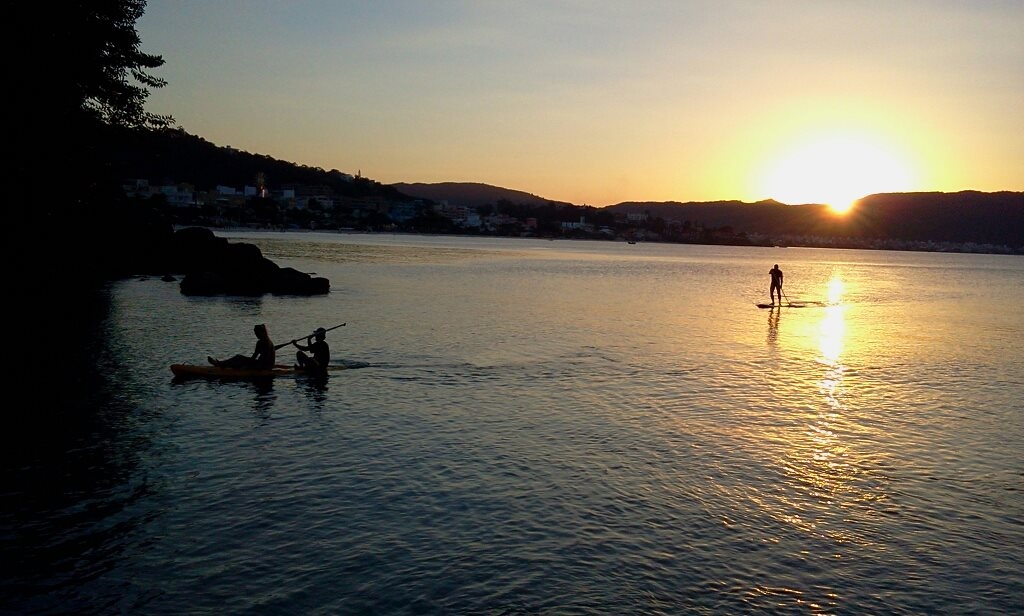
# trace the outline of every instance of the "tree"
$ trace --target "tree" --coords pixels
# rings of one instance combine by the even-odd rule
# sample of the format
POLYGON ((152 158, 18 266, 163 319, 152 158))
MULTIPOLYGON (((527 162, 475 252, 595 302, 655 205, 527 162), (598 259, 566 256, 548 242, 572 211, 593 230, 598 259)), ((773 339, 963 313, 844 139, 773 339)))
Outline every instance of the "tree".
POLYGON ((141 42, 134 23, 144 14, 146 0, 70 0, 57 7, 46 3, 27 3, 6 15, 8 35, 12 36, 17 58, 10 68, 15 86, 11 91, 17 94, 10 99, 27 120, 34 120, 38 129, 47 123, 98 121, 114 126, 135 127, 158 127, 173 124, 173 118, 148 113, 144 107, 150 89, 162 87, 167 83, 147 72, 164 65, 163 57, 140 51, 141 42))
POLYGON ((107 148, 114 130, 163 127, 173 124, 173 118, 147 112, 144 105, 151 89, 165 86, 165 82, 148 72, 163 65, 163 57, 142 52, 135 24, 144 12, 146 0, 72 0, 57 7, 43 3, 27 3, 8 14, 7 30, 12 37, 14 57, 10 67, 9 111, 20 128, 10 144, 16 151, 14 171, 22 189, 36 191, 40 183, 53 184, 52 178, 61 177, 61 184, 74 186, 76 192, 64 201, 93 204, 114 194, 107 182, 119 183, 120 178, 110 177, 110 157, 107 148))
MULTIPOLYGON (((115 239, 111 235, 139 222, 147 232, 153 229, 152 221, 137 220, 137 209, 126 216, 121 180, 112 162, 111 147, 120 131, 173 125, 173 118, 146 112, 145 103, 150 90, 166 84, 148 72, 164 64, 162 57, 142 52, 135 24, 144 12, 146 0, 71 0, 55 5, 47 3, 22 3, 5 14, 7 42, 7 96, 10 138, 5 140, 13 176, 8 194, 15 201, 17 215, 4 226, 10 237, 4 247, 12 252, 13 267, 43 274, 66 270, 69 260, 76 259, 78 279, 106 275, 115 257, 128 262, 134 256, 124 254, 135 245, 108 247, 115 239), (44 232, 53 246, 39 246, 38 232, 44 232), (106 236, 89 236, 98 231, 106 236)), ((131 232, 128 239, 143 245, 148 241, 131 232)))

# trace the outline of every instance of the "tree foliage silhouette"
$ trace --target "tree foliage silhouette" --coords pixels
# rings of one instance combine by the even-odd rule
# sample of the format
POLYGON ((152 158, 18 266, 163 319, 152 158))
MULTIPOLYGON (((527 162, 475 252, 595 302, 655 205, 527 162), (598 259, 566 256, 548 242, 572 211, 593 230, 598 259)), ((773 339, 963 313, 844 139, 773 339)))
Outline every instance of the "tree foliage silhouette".
POLYGON ((43 126, 48 123, 74 123, 96 120, 112 125, 131 127, 165 126, 174 122, 172 118, 146 112, 145 103, 151 89, 163 87, 166 82, 148 72, 165 64, 161 56, 143 52, 135 24, 145 11, 146 0, 73 0, 59 5, 40 3, 27 4, 13 14, 6 30, 11 34, 15 57, 11 63, 12 77, 17 86, 12 98, 26 119, 43 126))
POLYGON ((13 176, 7 195, 13 201, 12 216, 5 228, 11 242, 5 243, 14 256, 14 266, 51 273, 97 241, 86 236, 123 218, 114 210, 119 204, 120 180, 110 158, 113 132, 174 125, 173 118, 148 112, 144 106, 151 90, 165 85, 164 81, 150 72, 164 64, 163 57, 143 52, 135 25, 145 10, 146 0, 72 0, 61 3, 24 3, 6 15, 7 101, 11 127, 6 145, 13 176), (39 239, 55 244, 40 251, 39 239))
POLYGON ((165 81, 149 73, 164 64, 163 57, 143 52, 135 24, 144 12, 146 0, 75 0, 57 5, 31 2, 10 13, 6 30, 11 34, 9 112, 18 127, 9 146, 14 147, 15 171, 24 202, 37 210, 47 204, 31 203, 43 184, 73 185, 74 191, 64 202, 85 202, 108 177, 104 173, 106 159, 103 147, 110 129, 172 126, 173 118, 146 112, 145 104, 151 89, 165 86, 165 81))

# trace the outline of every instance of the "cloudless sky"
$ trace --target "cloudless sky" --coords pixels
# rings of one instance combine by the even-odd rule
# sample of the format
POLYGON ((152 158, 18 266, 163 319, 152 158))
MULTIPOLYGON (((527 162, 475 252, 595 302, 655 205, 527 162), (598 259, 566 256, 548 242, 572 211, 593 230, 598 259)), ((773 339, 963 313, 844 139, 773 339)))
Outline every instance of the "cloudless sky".
POLYGON ((1024 190, 1024 0, 636 0, 371 0, 150 0, 137 26, 145 52, 163 56, 166 65, 152 72, 169 83, 149 96, 148 111, 172 115, 182 129, 215 143, 306 165, 358 174, 380 182, 482 182, 571 203, 601 206, 627 201, 779 200, 788 203, 843 201, 876 192, 1024 190))

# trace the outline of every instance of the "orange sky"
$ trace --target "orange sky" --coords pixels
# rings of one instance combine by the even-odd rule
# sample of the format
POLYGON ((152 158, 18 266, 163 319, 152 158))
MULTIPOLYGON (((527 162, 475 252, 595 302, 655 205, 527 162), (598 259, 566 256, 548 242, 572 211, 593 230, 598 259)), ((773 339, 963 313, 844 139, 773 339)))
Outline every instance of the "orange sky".
POLYGON ((483 182, 572 203, 603 206, 629 200, 698 201, 725 199, 842 203, 873 192, 1024 189, 1024 1, 957 2, 911 0, 899 2, 778 1, 525 2, 353 2, 246 0, 193 2, 150 0, 138 27, 144 52, 162 55, 167 64, 153 72, 170 83, 150 96, 149 111, 173 115, 179 126, 214 143, 308 165, 360 174, 380 182, 483 182))

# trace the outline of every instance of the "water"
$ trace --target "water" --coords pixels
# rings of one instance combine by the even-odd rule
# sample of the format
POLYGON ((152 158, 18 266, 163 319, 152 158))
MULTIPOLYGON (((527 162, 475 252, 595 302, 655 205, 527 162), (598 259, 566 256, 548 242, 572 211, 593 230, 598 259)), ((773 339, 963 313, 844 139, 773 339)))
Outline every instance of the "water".
POLYGON ((329 277, 333 291, 318 297, 194 298, 155 278, 114 283, 93 311, 101 324, 82 333, 83 366, 43 392, 48 405, 16 404, 32 420, 13 431, 3 459, 1 610, 28 614, 939 614, 1024 614, 1024 413, 1024 259, 1007 256, 367 235, 231 233, 229 239, 257 243, 274 262, 329 277), (322 382, 291 378, 267 383, 174 382, 167 366, 252 350, 252 325, 264 322, 276 343, 345 322, 327 336, 335 360, 352 366, 322 382), (787 298, 820 303, 802 308, 761 310, 774 262, 785 271, 787 298))

